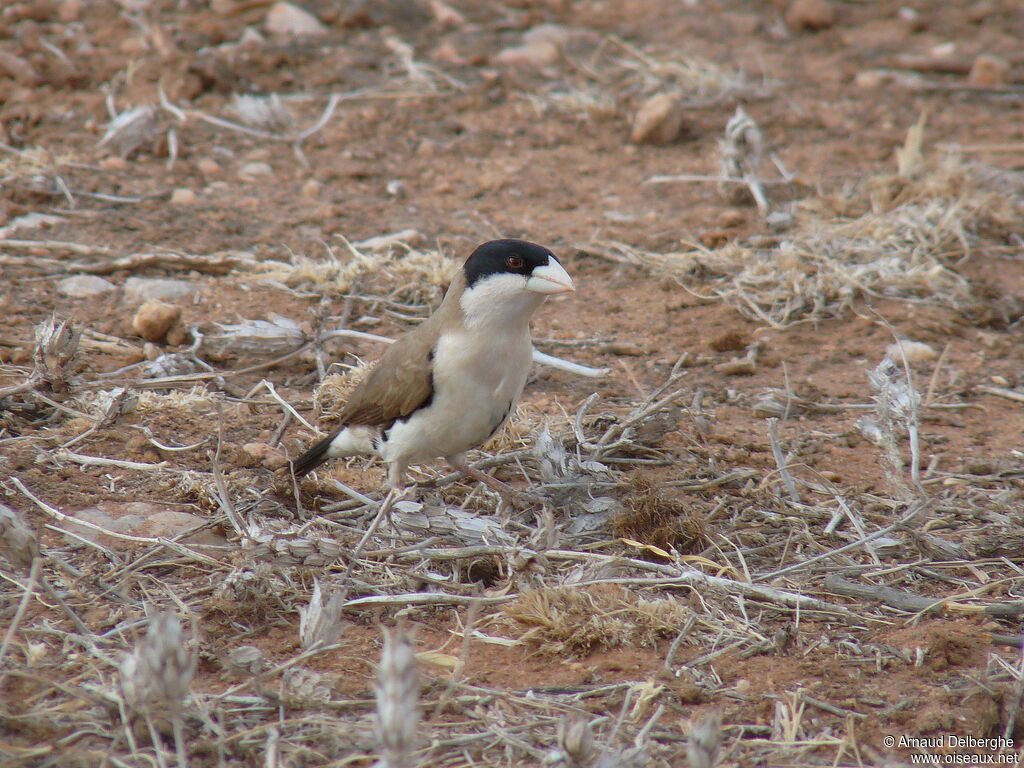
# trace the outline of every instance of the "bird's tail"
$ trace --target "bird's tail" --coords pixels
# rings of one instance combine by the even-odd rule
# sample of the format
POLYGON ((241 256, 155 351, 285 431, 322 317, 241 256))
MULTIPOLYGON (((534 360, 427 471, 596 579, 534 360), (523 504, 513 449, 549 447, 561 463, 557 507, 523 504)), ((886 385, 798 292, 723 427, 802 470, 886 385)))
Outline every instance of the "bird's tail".
POLYGON ((314 445, 293 462, 293 472, 298 477, 304 476, 320 465, 329 458, 328 452, 332 442, 336 435, 332 434, 314 445))

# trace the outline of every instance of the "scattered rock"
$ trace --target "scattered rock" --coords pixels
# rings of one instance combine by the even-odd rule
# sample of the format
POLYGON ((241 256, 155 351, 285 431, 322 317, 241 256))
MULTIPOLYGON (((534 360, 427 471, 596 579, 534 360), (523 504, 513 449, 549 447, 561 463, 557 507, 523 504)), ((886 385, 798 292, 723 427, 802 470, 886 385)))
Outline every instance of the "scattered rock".
POLYGON ((563 49, 571 40, 572 32, 569 28, 559 24, 547 23, 533 27, 523 34, 523 46, 528 47, 546 44, 554 45, 559 50, 563 49))
POLYGON ((939 356, 934 348, 925 343, 908 340, 900 340, 899 342, 889 345, 887 349, 887 356, 894 361, 901 364, 904 356, 909 364, 934 360, 939 356))
POLYGON ((181 316, 181 307, 154 299, 150 299, 140 307, 133 318, 132 325, 133 330, 147 340, 153 342, 160 342, 181 316))
POLYGON ((524 45, 507 48, 501 51, 493 57, 493 63, 497 65, 515 68, 542 68, 553 65, 559 61, 561 55, 558 47, 549 42, 544 41, 531 45, 524 45))
POLYGON ((268 177, 273 175, 273 169, 267 162, 253 162, 247 163, 240 168, 238 172, 238 176, 240 180, 248 182, 256 181, 257 179, 268 177))
MULTIPOLYGON (((150 538, 172 538, 208 523, 208 518, 147 502, 120 502, 104 501, 94 506, 71 513, 74 518, 100 527, 111 532, 150 538)), ((64 522, 63 527, 77 536, 114 550, 124 550, 139 545, 129 540, 109 536, 92 528, 72 522, 64 522)), ((181 541, 188 546, 226 546, 229 542, 215 531, 203 530, 185 537, 181 541)), ((67 536, 71 544, 79 540, 73 536, 67 536)))
MULTIPOLYGON (((112 503, 101 503, 102 509, 98 507, 86 508, 70 513, 75 519, 98 526, 106 530, 124 534, 129 534, 144 522, 145 518, 138 514, 123 514, 116 517, 106 510, 111 507, 116 509, 125 506, 112 503)), ((104 535, 93 528, 68 521, 63 523, 61 527, 76 535, 64 537, 72 544, 78 543, 80 538, 114 549, 122 549, 129 545, 127 541, 104 535)))
POLYGON ((65 0, 60 5, 57 12, 58 19, 62 22, 67 23, 80 20, 84 9, 84 0, 65 0))
POLYGON ((835 10, 828 0, 794 0, 790 5, 785 15, 786 24, 793 30, 807 30, 814 31, 828 28, 835 24, 836 18, 835 10))
POLYGON ((328 33, 329 29, 318 19, 308 12, 288 2, 277 2, 269 9, 263 26, 270 35, 301 37, 322 36, 328 33))
POLYGON ((195 205, 198 199, 196 193, 190 189, 186 188, 178 188, 173 191, 170 201, 172 205, 183 206, 191 206, 195 205))
POLYGON ((633 143, 640 144, 666 145, 678 138, 683 124, 682 106, 678 94, 661 92, 647 99, 638 110, 633 121, 630 138, 633 143))
POLYGON ((746 219, 745 215, 740 211, 733 209, 728 209, 721 212, 716 219, 716 226, 725 229, 732 229, 740 226, 745 223, 746 219))
POLYGON ((977 86, 987 86, 1004 85, 1009 81, 1010 65, 1005 59, 989 54, 981 54, 974 61, 968 75, 968 83, 977 86))
POLYGON ((109 171, 125 171, 129 168, 129 164, 127 160, 119 156, 107 156, 100 160, 99 164, 102 169, 109 171))
POLYGON ((219 174, 222 170, 221 166, 214 160, 210 158, 203 158, 198 161, 196 166, 200 173, 205 176, 211 176, 219 174))
POLYGON ((446 3, 441 0, 430 0, 430 9, 435 21, 442 27, 457 28, 464 26, 466 22, 465 17, 459 12, 446 3))
POLYGON ((310 200, 314 200, 318 199, 322 190, 322 186, 321 183, 314 179, 310 179, 303 184, 301 191, 304 197, 310 200))
POLYGON ((98 295, 115 290, 116 286, 112 283, 98 276, 92 275, 77 275, 60 280, 56 286, 59 293, 70 298, 84 298, 98 295))
POLYGON ((646 352, 644 348, 638 344, 630 342, 615 341, 600 346, 600 351, 610 354, 622 356, 643 356, 646 352))
POLYGON ((151 299, 168 300, 178 299, 192 294, 195 290, 195 286, 188 282, 176 279, 131 277, 127 279, 124 286, 126 302, 130 304, 141 304, 151 299))
MULTIPOLYGON (((135 530, 138 535, 159 538, 172 538, 190 530, 200 527, 209 522, 207 518, 182 511, 165 509, 148 515, 135 530)), ((183 539, 184 543, 217 546, 225 546, 228 542, 224 537, 210 530, 203 530, 190 535, 183 539)), ((156 507, 143 502, 135 502, 150 507, 156 507)))
POLYGON ((269 469, 274 470, 288 465, 289 460, 282 450, 266 443, 254 442, 242 446, 243 452, 256 463, 258 463, 269 469))

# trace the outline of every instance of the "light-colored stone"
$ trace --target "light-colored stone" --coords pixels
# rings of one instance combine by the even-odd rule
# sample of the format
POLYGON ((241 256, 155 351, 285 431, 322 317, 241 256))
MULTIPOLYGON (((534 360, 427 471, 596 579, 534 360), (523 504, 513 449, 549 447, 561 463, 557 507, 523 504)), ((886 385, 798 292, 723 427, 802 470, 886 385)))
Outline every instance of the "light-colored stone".
POLYGON ((115 290, 116 286, 112 283, 98 276, 92 275, 76 275, 59 281, 56 286, 59 293, 70 298, 84 298, 98 295, 115 290))
POLYGON ((161 278, 145 278, 131 277, 126 280, 124 288, 126 302, 130 304, 141 304, 151 299, 170 300, 182 298, 191 294, 195 291, 195 285, 182 280, 161 278))
POLYGON ((125 171, 129 168, 129 164, 127 160, 119 156, 110 156, 102 158, 99 162, 100 167, 109 171, 125 171))
POLYGON ((436 22, 442 27, 457 28, 463 26, 466 22, 465 17, 459 12, 446 3, 441 0, 430 0, 430 8, 436 22))
POLYGON ((249 182, 254 181, 260 178, 265 178, 273 175, 273 168, 268 163, 257 161, 247 163, 240 168, 238 172, 239 179, 249 182))
POLYGON ((661 92, 647 99, 638 110, 633 121, 630 138, 633 143, 640 144, 666 145, 678 138, 683 124, 683 115, 681 101, 677 94, 661 92))
POLYGON ((269 9, 264 24, 266 31, 270 34, 275 35, 301 37, 320 36, 325 35, 329 30, 321 21, 308 12, 288 2, 277 2, 269 9))
POLYGON ((548 43, 561 50, 572 39, 572 32, 567 26, 551 23, 537 25, 526 31, 523 35, 523 45, 527 47, 548 43))
MULTIPOLYGON (((164 509, 148 515, 136 529, 138 535, 163 538, 171 538, 206 524, 209 519, 191 513, 170 509, 164 509)), ((184 543, 217 546, 223 546, 227 544, 226 539, 213 531, 205 530, 191 534, 183 539, 184 543)))
POLYGON ((316 179, 310 179, 304 183, 301 190, 303 196, 310 200, 314 200, 318 199, 322 190, 322 185, 316 179))
MULTIPOLYGON (((91 507, 72 512, 71 516, 76 520, 90 523, 107 531, 138 537, 155 538, 173 538, 208 522, 207 518, 148 502, 121 502, 105 501, 91 507)), ((139 546, 137 542, 109 535, 90 527, 69 521, 62 524, 64 529, 77 535, 64 537, 72 544, 83 538, 117 551, 139 546)), ((212 530, 204 530, 185 537, 180 541, 189 546, 224 546, 228 543, 224 537, 212 530)))
POLYGON ((211 158, 202 158, 197 162, 196 166, 200 173, 205 176, 212 176, 220 173, 223 169, 216 161, 211 158))
POLYGON ((158 342, 164 339, 170 329, 180 317, 182 311, 179 306, 152 299, 143 304, 134 315, 132 323, 133 330, 147 340, 153 342, 158 342))
POLYGON ((178 188, 173 191, 170 201, 172 205, 183 206, 194 206, 198 200, 196 193, 190 189, 186 188, 178 188))
POLYGON ((532 45, 525 45, 506 48, 494 56, 493 61, 496 65, 517 68, 541 68, 549 66, 558 62, 561 55, 558 47, 549 42, 543 41, 532 45))
POLYGON ((977 86, 992 86, 1003 85, 1008 82, 1011 68, 1007 61, 997 56, 989 54, 981 54, 974 61, 968 76, 968 83, 977 86))
POLYGON ((273 470, 286 466, 289 462, 288 458, 281 449, 262 442, 256 442, 243 445, 242 450, 252 459, 267 468, 273 470))
POLYGON ((937 359, 938 355, 935 349, 926 343, 909 340, 902 340, 889 345, 886 352, 888 357, 898 363, 902 363, 904 357, 909 364, 931 361, 937 359))
POLYGON ((836 20, 836 13, 834 8, 828 0, 794 0, 790 5, 785 16, 786 24, 793 30, 809 30, 814 31, 828 28, 834 25, 836 20))
POLYGON ((57 14, 60 21, 66 23, 77 21, 81 18, 84 8, 84 0, 64 0, 58 8, 57 14))

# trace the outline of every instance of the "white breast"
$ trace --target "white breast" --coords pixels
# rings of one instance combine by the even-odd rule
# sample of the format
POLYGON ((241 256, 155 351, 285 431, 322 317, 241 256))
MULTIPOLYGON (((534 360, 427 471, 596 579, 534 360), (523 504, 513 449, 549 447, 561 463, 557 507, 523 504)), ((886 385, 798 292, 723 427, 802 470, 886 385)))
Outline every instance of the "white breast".
POLYGON ((434 392, 430 405, 415 412, 407 421, 395 423, 379 453, 385 461, 416 462, 457 455, 482 444, 494 433, 515 406, 522 391, 531 366, 532 344, 527 324, 515 323, 507 329, 485 333, 463 330, 443 334, 439 340, 434 359, 434 392))

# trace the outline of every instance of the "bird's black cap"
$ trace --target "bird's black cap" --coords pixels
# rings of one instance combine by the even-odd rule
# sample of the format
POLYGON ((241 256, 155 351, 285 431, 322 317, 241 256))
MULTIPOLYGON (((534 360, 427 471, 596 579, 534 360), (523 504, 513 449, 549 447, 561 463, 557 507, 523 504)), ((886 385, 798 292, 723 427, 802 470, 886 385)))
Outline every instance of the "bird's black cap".
POLYGON ((541 245, 516 239, 501 239, 487 242, 477 247, 465 263, 463 269, 467 288, 471 287, 478 281, 491 275, 502 273, 518 274, 529 277, 535 268, 547 265, 551 260, 558 261, 552 252, 541 245))

